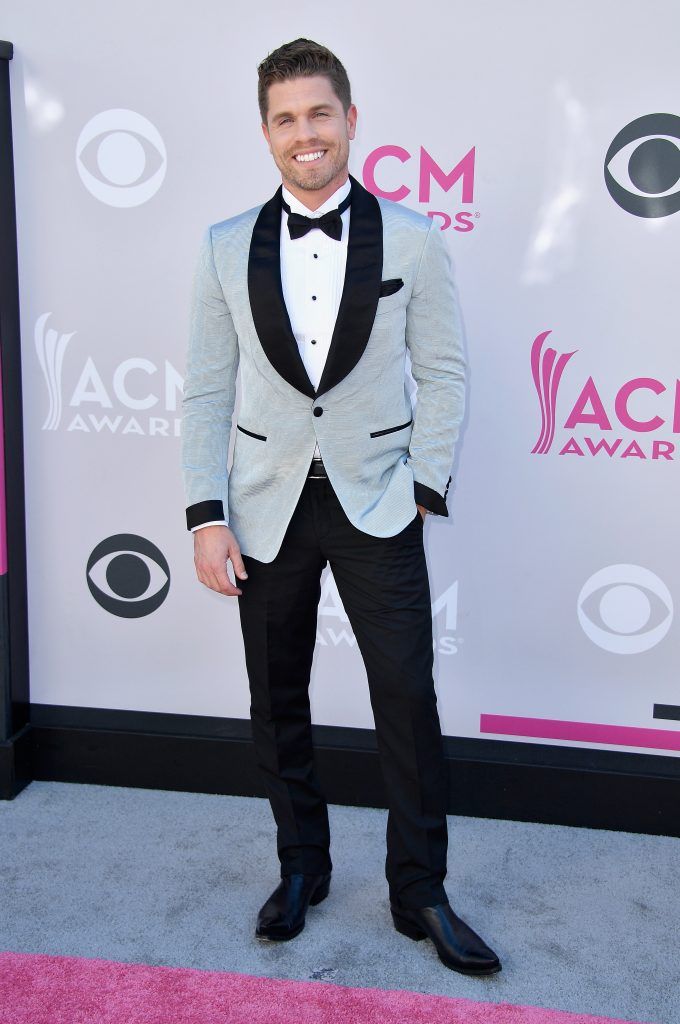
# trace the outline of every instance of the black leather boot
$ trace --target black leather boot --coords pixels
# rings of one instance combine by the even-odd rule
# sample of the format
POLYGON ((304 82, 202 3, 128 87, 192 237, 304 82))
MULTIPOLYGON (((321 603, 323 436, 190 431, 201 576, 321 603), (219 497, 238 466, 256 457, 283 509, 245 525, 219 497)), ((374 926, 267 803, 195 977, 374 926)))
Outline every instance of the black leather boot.
POLYGON ((433 942, 441 961, 448 967, 461 973, 473 975, 489 975, 501 970, 499 958, 472 928, 456 915, 448 902, 429 907, 415 909, 403 907, 392 900, 390 905, 394 924, 397 931, 416 941, 429 937, 433 942))
POLYGON ((281 882, 259 911, 255 933, 257 937, 280 941, 294 938, 304 929, 307 906, 318 904, 328 896, 331 872, 320 874, 304 874, 296 873, 283 876, 281 882))

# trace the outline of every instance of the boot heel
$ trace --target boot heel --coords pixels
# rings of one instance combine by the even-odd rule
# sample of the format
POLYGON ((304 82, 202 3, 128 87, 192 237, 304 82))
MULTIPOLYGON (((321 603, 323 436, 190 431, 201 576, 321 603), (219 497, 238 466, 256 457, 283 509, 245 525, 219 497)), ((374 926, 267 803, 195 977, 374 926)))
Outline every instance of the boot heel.
POLYGON ((408 920, 392 910, 391 912, 395 929, 400 933, 414 940, 418 941, 427 937, 427 933, 414 923, 408 920))
POLYGON ((317 888, 310 900, 310 905, 317 905, 327 897, 329 893, 330 883, 330 879, 329 879, 317 888))

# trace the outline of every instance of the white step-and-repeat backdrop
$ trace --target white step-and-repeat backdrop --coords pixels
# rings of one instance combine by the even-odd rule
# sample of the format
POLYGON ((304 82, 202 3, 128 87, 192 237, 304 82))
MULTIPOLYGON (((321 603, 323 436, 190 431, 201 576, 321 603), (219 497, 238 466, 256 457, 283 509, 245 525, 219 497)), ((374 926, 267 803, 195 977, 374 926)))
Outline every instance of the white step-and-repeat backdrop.
MULTIPOLYGON (((461 298, 470 371, 468 403, 448 498, 450 517, 425 521, 440 711, 446 734, 680 755, 680 539, 680 375, 678 311, 680 220, 680 117, 677 50, 680 12, 669 3, 592 2, 347 3, 340 8, 302 2, 291 10, 269 0, 250 6, 206 0, 200 4, 36 0, 4 5, 2 34, 15 45, 12 75, 24 375, 31 688, 34 702, 248 718, 249 699, 237 603, 204 588, 194 576, 192 536, 186 530, 180 464, 181 404, 191 279, 204 227, 266 200, 281 181, 258 125, 256 65, 270 50, 301 35, 333 48, 348 70, 360 116, 349 168, 369 189, 434 217, 451 247, 461 298)), ((324 574, 312 687, 316 723, 373 727, 364 668, 329 569, 324 574)))

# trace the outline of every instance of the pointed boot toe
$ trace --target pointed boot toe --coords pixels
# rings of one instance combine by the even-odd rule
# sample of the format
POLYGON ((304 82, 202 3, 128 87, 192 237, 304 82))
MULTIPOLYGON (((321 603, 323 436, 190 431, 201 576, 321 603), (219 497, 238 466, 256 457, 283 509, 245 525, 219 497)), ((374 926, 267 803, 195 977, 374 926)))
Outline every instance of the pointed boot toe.
POLYGON ((396 930, 414 940, 430 938, 434 945, 441 961, 448 967, 461 973, 480 976, 493 974, 501 970, 501 964, 497 955, 466 922, 456 915, 448 902, 429 907, 413 909, 391 902, 391 912, 396 930))
POLYGON ((255 933, 258 938, 280 941, 292 939, 303 930, 308 906, 318 904, 328 896, 331 876, 329 872, 322 874, 292 874, 283 876, 280 883, 259 911, 256 926, 255 933))

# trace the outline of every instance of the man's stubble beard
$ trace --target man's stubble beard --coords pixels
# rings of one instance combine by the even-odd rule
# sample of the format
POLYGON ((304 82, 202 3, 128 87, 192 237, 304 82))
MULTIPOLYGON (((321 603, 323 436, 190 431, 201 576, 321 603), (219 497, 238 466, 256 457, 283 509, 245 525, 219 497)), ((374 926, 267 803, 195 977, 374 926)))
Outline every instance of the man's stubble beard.
MULTIPOLYGON (((288 161, 284 167, 275 159, 286 185, 290 183, 296 187, 305 191, 317 191, 324 188, 337 176, 348 168, 349 150, 349 143, 347 142, 336 151, 335 159, 328 163, 324 168, 319 167, 317 172, 311 167, 312 173, 301 171, 299 175, 293 176, 294 167, 288 161)), ((319 148, 327 149, 326 160, 331 156, 332 148, 326 144, 321 144, 319 148)))

